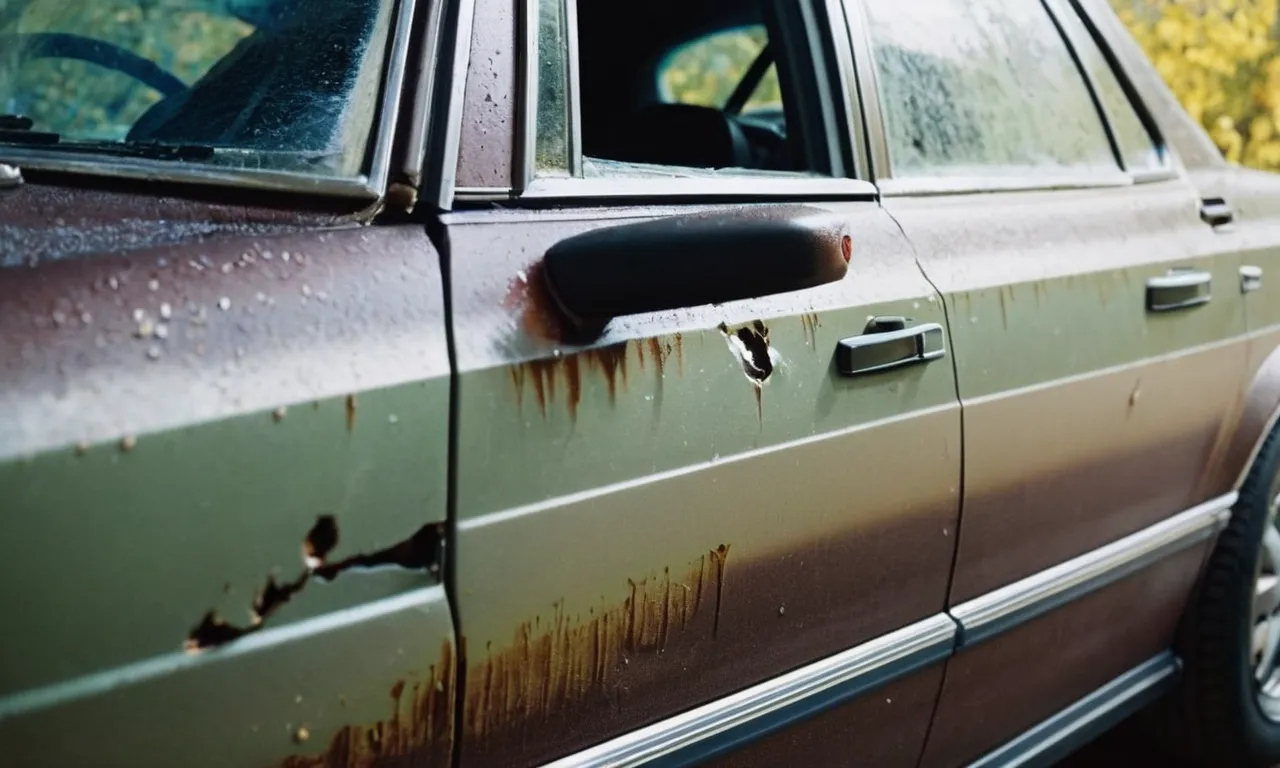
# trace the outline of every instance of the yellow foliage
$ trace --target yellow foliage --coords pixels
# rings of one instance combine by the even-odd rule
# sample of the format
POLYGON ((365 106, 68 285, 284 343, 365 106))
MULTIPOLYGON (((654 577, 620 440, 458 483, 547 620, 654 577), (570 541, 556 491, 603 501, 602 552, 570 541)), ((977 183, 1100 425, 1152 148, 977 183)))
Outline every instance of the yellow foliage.
POLYGON ((1148 56, 1159 73, 1192 117, 1201 123, 1229 161, 1266 170, 1280 170, 1280 62, 1280 46, 1275 35, 1279 0, 1110 0, 1121 19, 1148 56))

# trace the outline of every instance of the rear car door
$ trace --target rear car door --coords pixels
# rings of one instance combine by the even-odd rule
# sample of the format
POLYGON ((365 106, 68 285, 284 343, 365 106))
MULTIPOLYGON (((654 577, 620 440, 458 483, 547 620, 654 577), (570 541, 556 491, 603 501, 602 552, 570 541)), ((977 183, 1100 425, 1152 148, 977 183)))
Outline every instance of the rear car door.
MULTIPOLYGON (((955 627, 943 613, 954 544, 960 481, 960 419, 942 304, 917 267, 906 241, 857 172, 849 55, 840 4, 819 2, 632 4, 538 0, 520 4, 516 19, 500 0, 478 0, 459 132, 454 211, 443 216, 455 357, 456 531, 452 580, 463 647, 460 765, 531 765, 561 757, 569 764, 620 764, 665 754, 677 762, 721 755, 753 735, 772 734, 729 759, 766 765, 807 753, 828 764, 858 758, 879 766, 916 764, 955 627), (760 217, 793 216, 798 212, 832 224, 847 240, 848 274, 811 289, 617 315, 595 339, 578 337, 547 292, 545 254, 580 235, 671 219, 670 248, 689 250, 678 231, 708 217, 730 232, 760 217), (738 120, 720 109, 766 47, 775 60, 738 120), (715 80, 714 66, 728 58, 732 79, 715 80)), ((653 262, 672 269, 671 295, 690 295, 676 277, 689 272, 654 249, 653 262)), ((722 252, 723 286, 738 285, 742 263, 722 252)))
POLYGON ((1069 3, 930 3, 927 20, 914 4, 864 0, 856 34, 873 103, 870 133, 886 209, 901 224, 930 280, 943 294, 951 326, 965 431, 964 499, 959 545, 948 605, 962 626, 960 650, 950 664, 924 764, 958 764, 978 756, 1120 675, 1158 657, 1164 675, 1173 663, 1165 651, 1206 545, 1232 502, 1230 482, 1214 472, 1245 385, 1245 322, 1236 256, 1200 217, 1198 196, 1069 3))

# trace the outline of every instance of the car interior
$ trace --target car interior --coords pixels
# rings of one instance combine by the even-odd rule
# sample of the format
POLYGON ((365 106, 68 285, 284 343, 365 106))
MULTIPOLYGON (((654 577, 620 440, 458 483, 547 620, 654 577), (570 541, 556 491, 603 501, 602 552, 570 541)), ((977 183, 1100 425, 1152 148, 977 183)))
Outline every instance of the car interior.
MULTIPOLYGON (((760 0, 657 0, 647 3, 619 4, 598 0, 581 0, 578 4, 579 67, 582 97, 582 142, 585 156, 613 161, 713 169, 726 168, 799 172, 821 170, 825 162, 819 144, 806 137, 803 104, 818 96, 813 58, 798 4, 760 0), (663 94, 660 82, 663 65, 677 52, 692 42, 734 29, 764 30, 767 41, 722 104, 680 103, 663 94), (743 107, 772 67, 776 67, 783 107, 743 112, 743 107)), ((725 63, 710 60, 710 68, 725 63)))

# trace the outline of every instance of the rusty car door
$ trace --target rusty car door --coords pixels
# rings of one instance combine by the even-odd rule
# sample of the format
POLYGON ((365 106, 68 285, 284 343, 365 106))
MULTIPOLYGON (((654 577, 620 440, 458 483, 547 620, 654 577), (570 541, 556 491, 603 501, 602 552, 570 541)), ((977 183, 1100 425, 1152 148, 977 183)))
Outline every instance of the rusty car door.
POLYGON ((960 648, 950 662, 924 765, 952 765, 973 759, 1133 669, 1161 684, 1171 682, 1177 666, 1166 650, 1209 540, 1235 498, 1214 470, 1237 412, 1246 378, 1245 320, 1238 276, 1239 258, 1202 218, 1199 199, 1124 81, 1070 3, 934 3, 926 25, 915 6, 883 0, 862 0, 855 36, 876 103, 870 129, 884 205, 911 240, 924 271, 944 296, 951 329, 965 428, 964 500, 949 610, 961 625, 960 648))
POLYGON ((818 81, 831 121, 812 117, 833 139, 821 173, 721 173, 663 168, 661 174, 583 156, 578 121, 595 92, 578 80, 579 51, 605 44, 587 37, 603 11, 630 13, 639 37, 652 8, 544 0, 519 4, 515 19, 500 0, 478 0, 459 134, 455 211, 443 215, 455 365, 456 521, 451 580, 462 643, 461 765, 628 764, 663 754, 673 764, 714 757, 760 734, 773 733, 731 759, 768 765, 786 753, 838 761, 854 752, 875 765, 912 766, 918 758, 955 626, 943 612, 958 513, 960 458, 959 406, 943 333, 946 321, 941 302, 914 262, 908 243, 854 172, 851 63, 845 41, 830 36, 827 20, 844 25, 839 3, 789 3, 809 44, 794 50, 830 76, 818 81), (700 216, 733 226, 795 211, 832 223, 848 236, 846 277, 810 289, 615 316, 599 336, 583 340, 548 292, 547 255, 554 248, 668 220, 695 229, 700 216), (873 331, 897 332, 911 349, 882 372, 844 375, 837 349, 843 341, 856 363, 873 331))
POLYGON ((5 214, 0 275, 0 568, 5 629, 0 640, 0 753, 7 764, 28 766, 111 765, 361 765, 396 756, 443 767, 451 761, 455 642, 439 566, 446 514, 449 375, 439 260, 422 226, 364 227, 320 215, 29 183, 0 195, 5 214))

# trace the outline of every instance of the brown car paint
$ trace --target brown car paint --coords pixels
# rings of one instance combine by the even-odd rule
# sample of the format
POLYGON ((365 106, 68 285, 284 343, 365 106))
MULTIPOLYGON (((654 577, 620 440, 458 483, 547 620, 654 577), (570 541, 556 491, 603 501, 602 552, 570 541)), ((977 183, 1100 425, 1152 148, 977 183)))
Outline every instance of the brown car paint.
POLYGON ((619 318, 587 349, 558 339, 537 291, 523 290, 548 246, 577 232, 681 210, 660 208, 532 213, 479 212, 445 217, 451 250, 459 413, 457 583, 466 662, 462 765, 529 765, 560 756, 848 648, 942 610, 957 513, 959 423, 951 371, 943 362, 849 380, 834 372, 835 341, 861 332, 869 315, 909 315, 917 322, 942 321, 942 311, 892 222, 872 202, 820 206, 848 217, 853 261, 846 279, 815 289, 708 307, 619 318), (745 363, 741 328, 750 328, 772 366, 762 382, 745 363), (905 472, 911 482, 879 484, 865 481, 905 472))
POLYGON ((975 646, 962 649, 948 661, 941 696, 920 768, 941 768, 966 764, 1171 646, 1176 628, 1211 542, 1182 551, 1101 590, 975 646))
POLYGON ((876 768, 913 768, 917 765, 930 718, 931 708, 937 697, 944 667, 938 663, 789 727, 749 743, 744 748, 706 762, 710 768, 775 768, 786 765, 802 765, 820 768, 843 766, 872 766, 876 768))

